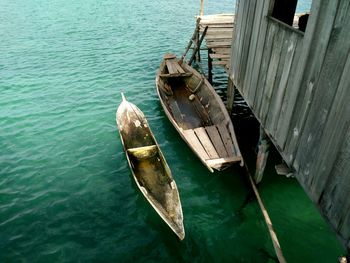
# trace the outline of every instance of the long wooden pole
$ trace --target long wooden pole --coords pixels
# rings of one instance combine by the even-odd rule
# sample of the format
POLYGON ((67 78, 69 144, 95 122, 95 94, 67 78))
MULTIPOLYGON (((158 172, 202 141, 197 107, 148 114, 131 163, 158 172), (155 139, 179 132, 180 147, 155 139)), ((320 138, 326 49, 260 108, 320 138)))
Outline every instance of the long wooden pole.
POLYGON ((200 16, 203 16, 204 14, 204 0, 201 0, 200 7, 200 16))
POLYGON ((286 263, 286 261, 284 257, 276 234, 273 228, 272 222, 264 205, 256 186, 254 181, 250 173, 246 164, 245 165, 245 169, 250 182, 254 192, 265 220, 266 224, 268 228, 275 252, 280 263, 286 263))

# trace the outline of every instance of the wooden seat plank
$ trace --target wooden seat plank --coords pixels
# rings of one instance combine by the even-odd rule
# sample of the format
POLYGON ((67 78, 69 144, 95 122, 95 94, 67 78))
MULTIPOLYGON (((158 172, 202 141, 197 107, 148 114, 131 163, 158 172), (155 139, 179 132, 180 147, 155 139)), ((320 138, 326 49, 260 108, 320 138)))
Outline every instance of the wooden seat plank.
POLYGON ((208 165, 213 166, 218 164, 222 164, 236 162, 240 162, 242 158, 237 156, 231 156, 233 157, 224 158, 212 159, 207 161, 208 165))
POLYGON ((173 64, 172 61, 175 59, 167 59, 166 62, 166 66, 167 64, 168 71, 170 75, 179 73, 176 68, 173 64))
POLYGON ((228 156, 228 154, 225 147, 223 143, 220 135, 215 125, 211 126, 209 126, 205 127, 205 129, 216 150, 219 155, 219 157, 223 158, 228 156))
POLYGON ((162 78, 167 78, 182 77, 189 77, 193 75, 191 72, 186 72, 188 73, 183 73, 167 74, 160 74, 159 76, 162 78))
POLYGON ((186 130, 183 130, 183 133, 186 139, 189 143, 200 156, 201 158, 206 159, 204 160, 210 159, 207 153, 198 139, 198 138, 195 133, 194 130, 190 129, 186 130))
POLYGON ((179 64, 176 60, 173 65, 175 66, 178 72, 182 74, 186 73, 181 66, 180 64, 179 66, 179 64))
POLYGON ((217 125, 218 130, 221 136, 223 142, 225 146, 226 150, 228 154, 228 156, 236 155, 235 148, 234 150, 232 139, 228 130, 226 126, 227 125, 221 124, 219 125, 217 125))
POLYGON ((211 159, 215 158, 219 158, 219 156, 208 135, 204 127, 201 127, 194 129, 194 131, 210 158, 211 159))

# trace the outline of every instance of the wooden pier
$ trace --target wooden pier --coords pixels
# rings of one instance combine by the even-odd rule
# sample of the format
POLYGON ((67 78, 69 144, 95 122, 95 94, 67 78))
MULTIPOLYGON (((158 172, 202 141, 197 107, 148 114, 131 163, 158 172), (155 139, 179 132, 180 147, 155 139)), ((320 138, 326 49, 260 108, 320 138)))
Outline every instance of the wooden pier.
POLYGON ((230 62, 230 58, 232 39, 234 24, 234 14, 220 14, 218 15, 201 15, 196 17, 196 21, 197 21, 195 30, 187 48, 183 57, 184 57, 191 46, 193 45, 193 51, 191 59, 189 61, 189 65, 194 61, 201 62, 201 49, 207 50, 208 72, 207 77, 210 83, 212 83, 212 72, 213 66, 217 65, 223 67, 226 71, 228 73, 230 62), (205 40, 205 46, 201 46, 203 40, 205 40))
MULTIPOLYGON (((231 47, 232 47, 233 35, 235 24, 235 14, 221 14, 203 15, 203 13, 196 17, 197 22, 194 34, 191 40, 194 45, 194 53, 196 53, 194 60, 201 61, 200 50, 203 49, 207 50, 208 54, 207 58, 208 64, 208 80, 212 83, 212 74, 213 66, 220 66, 229 74, 230 67, 231 47), (205 39, 205 46, 201 46, 201 38, 205 39)), ((293 27, 298 29, 298 23, 299 17, 303 14, 295 14, 293 22, 293 27)))
POLYGON ((206 15, 198 16, 199 22, 198 24, 199 28, 199 35, 203 34, 205 28, 208 27, 208 28, 204 37, 206 43, 206 47, 208 51, 208 61, 213 65, 218 65, 223 67, 228 72, 230 62, 230 58, 232 39, 234 23, 234 14, 220 14, 218 15, 206 15))

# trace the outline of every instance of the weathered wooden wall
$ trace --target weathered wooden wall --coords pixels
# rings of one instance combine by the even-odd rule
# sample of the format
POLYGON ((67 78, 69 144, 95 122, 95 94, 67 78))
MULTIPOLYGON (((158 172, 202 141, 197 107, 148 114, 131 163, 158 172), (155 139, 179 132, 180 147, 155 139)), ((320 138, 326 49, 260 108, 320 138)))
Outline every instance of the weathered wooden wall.
POLYGON ((310 197, 318 206, 321 212, 337 232, 343 243, 350 248, 350 124, 350 0, 314 0, 305 34, 271 17, 273 1, 247 0, 240 0, 236 12, 236 24, 231 53, 230 77, 285 160, 295 171, 296 177, 310 197))

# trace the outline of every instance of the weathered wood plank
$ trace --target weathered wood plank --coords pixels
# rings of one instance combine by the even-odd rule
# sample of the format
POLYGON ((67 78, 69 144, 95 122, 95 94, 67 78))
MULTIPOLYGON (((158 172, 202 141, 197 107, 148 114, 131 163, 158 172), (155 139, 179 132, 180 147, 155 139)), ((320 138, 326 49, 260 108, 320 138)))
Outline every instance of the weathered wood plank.
MULTIPOLYGON (((292 131, 285 130, 286 121, 285 118, 286 115, 293 106, 295 106, 291 104, 296 102, 293 102, 294 94, 299 91, 294 89, 293 90, 294 80, 298 78, 297 74, 301 74, 298 71, 300 66, 299 62, 301 55, 304 42, 303 38, 299 36, 299 38, 296 44, 294 56, 293 56, 291 68, 288 76, 282 103, 282 107, 280 109, 279 117, 276 123, 276 130, 274 134, 274 139, 275 137, 276 142, 280 149, 284 149, 285 143, 285 138, 287 137, 287 133, 292 131)), ((286 161, 291 164, 290 158, 287 158, 286 161)))
POLYGON ((184 123, 183 117, 180 109, 177 103, 174 99, 169 99, 169 106, 171 110, 171 112, 175 120, 179 123, 184 123))
POLYGON ((278 33, 278 29, 280 28, 276 25, 272 23, 268 23, 268 30, 265 42, 263 55, 260 67, 259 74, 259 79, 257 84, 257 88, 258 90, 254 99, 253 109, 256 114, 261 121, 261 117, 262 118, 260 109, 261 103, 263 99, 264 90, 266 86, 266 82, 267 74, 270 62, 274 40, 275 37, 278 33))
POLYGON ((249 54, 248 55, 249 50, 251 37, 252 33, 252 26, 254 19, 255 11, 255 7, 257 0, 248 0, 249 4, 248 9, 246 15, 247 17, 245 23, 244 36, 243 34, 242 44, 243 46, 241 50, 242 53, 240 59, 240 65, 238 78, 238 82, 241 87, 244 88, 244 76, 246 72, 246 68, 247 64, 246 62, 249 54), (254 10, 254 13, 253 11, 249 10, 254 10))
POLYGON ((212 41, 207 41, 206 44, 207 42, 207 46, 208 48, 215 47, 220 47, 225 46, 230 47, 231 45, 231 41, 224 41, 214 40, 212 41))
POLYGON ((256 91, 253 94, 250 91, 248 96, 251 95, 251 99, 247 101, 251 104, 253 109, 256 109, 256 102, 259 95, 258 93, 261 89, 262 83, 259 82, 259 77, 260 77, 259 73, 262 66, 262 62, 263 54, 269 50, 265 50, 265 43, 268 39, 268 25, 266 17, 270 12, 274 1, 262 1, 265 3, 262 7, 262 11, 259 29, 258 30, 258 35, 256 51, 254 55, 254 62, 252 70, 250 82, 249 86, 256 91))
MULTIPOLYGON (((342 135, 342 131, 347 128, 348 122, 339 120, 349 118, 350 114, 350 108, 349 104, 350 98, 350 91, 349 87, 350 79, 350 54, 348 54, 347 61, 339 83, 339 88, 334 99, 337 103, 333 103, 322 138, 320 141, 321 146, 319 151, 323 153, 314 165, 317 169, 316 174, 330 174, 332 171, 332 165, 337 157, 336 150, 339 149, 339 145, 347 136, 342 135)), ((339 13, 335 22, 335 27, 341 27, 341 21, 347 17, 346 9, 349 13, 350 3, 347 1, 342 1, 338 11, 339 13)), ((317 198, 321 195, 321 190, 324 189, 326 182, 317 177, 316 176, 312 182, 313 195, 317 198)))
MULTIPOLYGON (((209 27, 207 31, 207 35, 216 34, 229 34, 233 35, 233 28, 235 27, 209 27)), ((204 31, 204 28, 203 29, 204 31)))
POLYGON ((233 162, 237 162, 241 161, 241 158, 236 156, 233 156, 229 157, 215 159, 207 160, 207 164, 210 166, 215 166, 217 164, 228 163, 233 162))
POLYGON ((347 61, 339 84, 339 88, 336 93, 332 107, 329 113, 329 116, 327 120, 322 137, 318 142, 320 155, 313 163, 311 163, 310 171, 314 171, 314 175, 310 183, 311 192, 315 199, 318 200, 323 190, 328 183, 326 177, 332 174, 333 164, 338 156, 337 151, 340 147, 341 143, 347 138, 346 129, 349 129, 350 103, 349 105, 350 97, 350 91, 349 87, 350 79, 350 55, 348 55, 347 61))
POLYGON ((198 139, 198 138, 192 129, 187 129, 189 130, 183 130, 184 135, 186 139, 189 143, 200 156, 204 159, 210 159, 209 156, 198 139))
POLYGON ((228 64, 229 64, 229 60, 222 60, 218 61, 212 61, 212 65, 219 65, 224 66, 228 64))
POLYGON ((231 50, 231 48, 229 47, 220 47, 222 48, 218 47, 220 48, 212 48, 212 51, 215 53, 226 54, 230 54, 231 50))
POLYGON ((173 61, 175 62, 173 64, 177 71, 182 74, 186 73, 183 69, 179 64, 177 61, 173 61))
POLYGON ((266 80, 263 97, 262 97, 259 116, 260 116, 262 124, 266 127, 266 120, 268 112, 269 107, 272 101, 272 97, 274 89, 276 86, 276 82, 278 83, 281 76, 278 73, 280 68, 280 61, 284 59, 283 53, 281 53, 283 45, 283 39, 286 31, 282 29, 279 25, 277 25, 279 28, 276 34, 275 40, 274 40, 272 52, 269 65, 267 72, 266 80))
MULTIPOLYGON (((237 38, 240 34, 240 26, 237 25, 241 25, 242 15, 240 14, 240 10, 242 10, 241 5, 242 7, 241 0, 237 0, 236 2, 235 11, 235 25, 233 29, 233 33, 234 37, 232 42, 232 46, 229 52, 231 59, 229 67, 230 68, 229 77, 232 81, 232 85, 234 86, 235 80, 235 75, 238 67, 236 61, 235 61, 238 54, 238 50, 239 42, 237 38), (234 64, 233 61, 234 61, 236 62, 234 64)), ((232 94, 228 94, 228 99, 232 99, 229 97, 233 95, 232 94)), ((214 48, 212 52, 217 52, 214 48)))
POLYGON ((329 220, 335 229, 340 232, 340 236, 345 237, 350 237, 350 219, 349 215, 350 207, 350 200, 349 196, 350 190, 350 176, 348 176, 348 171, 350 171, 350 128, 349 126, 345 134, 344 139, 337 155, 336 161, 332 167, 332 172, 329 176, 322 193, 319 203, 322 211, 329 219, 329 220))
POLYGON ((276 91, 275 97, 271 106, 271 111, 272 117, 268 119, 268 123, 270 132, 275 139, 276 137, 278 123, 283 105, 283 101, 285 98, 288 80, 291 75, 293 60, 296 65, 295 57, 296 49, 301 38, 301 37, 296 34, 292 33, 289 37, 287 49, 282 52, 287 52, 280 81, 278 88, 276 91))
POLYGON ((207 31, 206 36, 206 38, 211 38, 209 37, 216 38, 214 37, 221 38, 232 38, 233 34, 232 29, 230 30, 221 30, 221 28, 209 28, 207 31), (220 29, 220 31, 218 30, 220 29))
POLYGON ((231 50, 232 53, 231 58, 232 56, 231 62, 231 64, 233 60, 234 62, 231 66, 232 71, 231 72, 231 77, 234 83, 234 85, 239 86, 238 83, 238 78, 240 66, 242 45, 243 45, 242 41, 245 29, 245 24, 247 11, 249 3, 249 1, 240 0, 236 3, 238 4, 238 8, 236 11, 236 16, 235 14, 236 19, 235 36, 232 51, 231 50))
POLYGON ((211 126, 204 127, 209 136, 220 158, 223 158, 228 156, 228 154, 223 143, 220 135, 215 125, 211 126))
POLYGON ((324 59, 330 36, 339 0, 331 1, 313 1, 312 10, 314 10, 313 14, 310 16, 304 38, 304 43, 296 75, 290 88, 294 91, 290 95, 288 107, 284 116, 284 120, 280 132, 284 150, 293 162, 295 155, 296 144, 299 140, 304 125, 305 119, 300 117, 300 113, 303 113, 306 118, 310 101, 303 99, 307 91, 310 95, 310 99, 312 96, 314 83, 321 70, 322 63, 324 59))
POLYGON ((232 34, 206 34, 205 40, 206 39, 208 41, 218 40, 225 41, 231 41, 232 39, 232 34))
POLYGON ((174 65, 174 59, 169 59, 165 60, 168 70, 168 71, 170 75, 178 73, 178 72, 175 66, 174 65))
POLYGON ((257 48, 259 33, 263 11, 264 1, 257 1, 253 25, 252 32, 251 42, 250 44, 247 62, 247 67, 244 78, 244 85, 242 88, 242 90, 245 95, 246 100, 249 106, 250 105, 251 106, 254 100, 254 98, 253 94, 255 94, 256 90, 256 86, 252 87, 251 85, 252 73, 255 62, 255 55, 257 51, 257 48))
POLYGON ((219 156, 209 137, 205 129, 206 128, 200 127, 195 129, 194 130, 195 134, 197 135, 198 139, 201 143, 206 151, 210 159, 215 158, 219 158, 219 156))
POLYGON ((236 153, 233 146, 232 139, 226 126, 227 125, 221 124, 219 125, 217 125, 218 130, 220 134, 222 140, 225 146, 226 150, 228 154, 228 156, 235 155, 236 155, 236 153))
MULTIPOLYGON (((350 27, 350 19, 344 19, 342 24, 340 24, 332 29, 322 66, 314 84, 316 87, 312 101, 307 107, 303 106, 302 110, 309 110, 309 113, 305 117, 305 124, 303 127, 302 133, 298 140, 292 141, 292 145, 297 141, 294 145, 298 145, 295 158, 295 166, 300 166, 301 172, 303 175, 303 182, 307 185, 311 184, 313 171, 310 170, 311 163, 320 156, 319 148, 320 146, 319 142, 324 131, 336 93, 339 92, 339 85, 342 75, 350 50, 350 35, 348 30, 350 27)), ((348 18, 350 15, 350 11, 348 10, 348 18)))
POLYGON ((210 58, 215 59, 229 59, 230 57, 230 55, 228 54, 224 54, 212 53, 211 55, 210 53, 210 58))
POLYGON ((183 77, 188 77, 192 76, 192 73, 191 72, 187 72, 185 73, 181 73, 165 74, 160 74, 159 76, 163 78, 167 78, 180 77, 180 76, 183 77))
POLYGON ((283 46, 281 51, 280 60, 277 71, 274 90, 272 94, 271 101, 269 107, 268 113, 266 119, 266 124, 265 128, 268 130, 271 135, 275 135, 275 129, 279 114, 282 106, 282 102, 285 91, 286 85, 290 70, 292 61, 294 56, 295 46, 296 48, 297 35, 293 32, 288 31, 285 29, 281 29, 284 31, 283 46))

